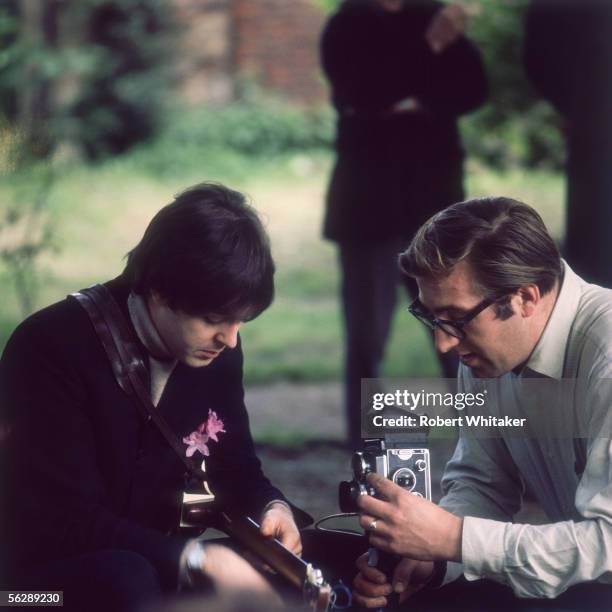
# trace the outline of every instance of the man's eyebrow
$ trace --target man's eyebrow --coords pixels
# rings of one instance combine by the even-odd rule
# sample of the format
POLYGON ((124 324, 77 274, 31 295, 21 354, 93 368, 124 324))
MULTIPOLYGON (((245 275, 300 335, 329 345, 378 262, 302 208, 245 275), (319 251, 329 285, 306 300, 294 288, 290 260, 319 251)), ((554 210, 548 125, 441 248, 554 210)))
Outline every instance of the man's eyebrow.
POLYGON ((467 314, 471 310, 452 304, 447 305, 442 305, 437 307, 430 312, 437 315, 439 313, 452 311, 458 314, 467 314))
POLYGON ((437 316, 440 313, 448 311, 452 311, 460 315, 469 313, 471 309, 458 306, 454 304, 447 304, 439 306, 433 309, 429 308, 422 300, 420 295, 418 295, 418 301, 422 307, 431 313, 437 316))

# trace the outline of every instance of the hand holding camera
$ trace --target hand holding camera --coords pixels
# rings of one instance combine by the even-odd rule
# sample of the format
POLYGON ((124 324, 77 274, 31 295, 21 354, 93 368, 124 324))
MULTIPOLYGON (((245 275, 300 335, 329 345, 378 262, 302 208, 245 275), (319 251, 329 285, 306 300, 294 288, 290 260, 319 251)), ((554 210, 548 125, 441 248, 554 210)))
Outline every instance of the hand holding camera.
POLYGON ((360 496, 356 504, 362 512, 360 520, 361 527, 369 531, 370 544, 380 550, 402 556, 425 561, 446 560, 460 560, 462 519, 444 510, 425 498, 415 495, 378 474, 370 473, 366 478, 367 484, 375 490, 378 498, 368 495, 360 496))

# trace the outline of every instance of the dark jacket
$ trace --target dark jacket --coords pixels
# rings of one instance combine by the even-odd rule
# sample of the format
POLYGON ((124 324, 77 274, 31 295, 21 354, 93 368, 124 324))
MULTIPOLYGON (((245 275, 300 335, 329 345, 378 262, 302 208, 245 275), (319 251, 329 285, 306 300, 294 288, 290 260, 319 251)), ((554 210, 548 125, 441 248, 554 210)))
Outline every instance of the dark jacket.
POLYGON ((478 51, 467 39, 461 38, 438 56, 431 51, 424 37, 433 16, 443 5, 429 0, 409 0, 400 13, 389 13, 379 8, 374 1, 352 0, 344 3, 325 28, 322 39, 322 64, 331 85, 333 103, 338 112, 336 149, 338 156, 329 187, 324 232, 326 237, 340 242, 377 241, 411 235, 430 214, 462 198, 462 167, 463 153, 457 127, 457 117, 478 107, 486 98, 487 82, 478 51), (408 97, 417 97, 425 108, 423 112, 395 114, 389 112, 393 104, 408 97))
MULTIPOLYGON (((104 549, 130 550, 145 556, 156 568, 165 586, 170 589, 176 582, 179 556, 186 539, 172 534, 179 522, 179 504, 184 486, 185 467, 151 421, 144 421, 135 400, 125 394, 116 382, 105 353, 84 310, 74 299, 66 299, 29 317, 14 332, 0 361, 0 402, 3 420, 13 427, 4 448, 2 499, 6 506, 2 519, 3 550, 13 572, 26 561, 43 561, 104 549)), ((256 458, 243 399, 241 348, 224 351, 211 365, 193 369, 179 363, 168 381, 157 408, 180 439, 195 430, 212 408, 225 423, 226 433, 219 433, 219 443, 210 442, 211 455, 205 464, 212 490, 225 504, 257 517, 267 502, 284 496, 267 481, 256 458)), ((120 279, 107 283, 126 316, 129 287, 120 279)))

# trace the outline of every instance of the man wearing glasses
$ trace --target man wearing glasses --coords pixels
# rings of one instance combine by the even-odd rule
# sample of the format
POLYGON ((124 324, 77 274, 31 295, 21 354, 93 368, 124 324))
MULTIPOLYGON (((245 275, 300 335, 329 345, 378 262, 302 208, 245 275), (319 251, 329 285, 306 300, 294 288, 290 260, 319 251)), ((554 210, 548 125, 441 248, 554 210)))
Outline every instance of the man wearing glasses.
MULTIPOLYGON (((442 479, 443 497, 438 505, 412 495, 377 474, 368 477, 382 499, 366 496, 360 499, 361 525, 369 531, 371 546, 400 555, 392 576, 387 577, 367 564, 366 556, 358 558, 355 599, 365 608, 385 605, 391 592, 399 593, 401 601, 419 592, 410 603, 420 609, 447 609, 491 610, 491 600, 497 608, 517 610, 612 610, 612 466, 611 419, 612 377, 612 292, 581 280, 561 258, 539 215, 529 206, 507 198, 485 198, 455 204, 434 216, 420 229, 400 259, 401 271, 417 280, 420 295, 409 310, 432 330, 436 347, 442 354, 453 350, 459 357, 459 390, 471 391, 486 378, 494 378, 501 398, 489 410, 513 417, 523 415, 525 397, 518 393, 529 378, 572 383, 577 392, 568 399, 574 420, 568 426, 572 433, 564 438, 515 436, 500 428, 493 437, 476 437, 463 431, 442 479), (549 520, 543 525, 522 525, 511 522, 521 505, 525 485, 532 491, 549 520)), ((551 426, 564 415, 554 404, 544 402, 536 407, 551 426)))

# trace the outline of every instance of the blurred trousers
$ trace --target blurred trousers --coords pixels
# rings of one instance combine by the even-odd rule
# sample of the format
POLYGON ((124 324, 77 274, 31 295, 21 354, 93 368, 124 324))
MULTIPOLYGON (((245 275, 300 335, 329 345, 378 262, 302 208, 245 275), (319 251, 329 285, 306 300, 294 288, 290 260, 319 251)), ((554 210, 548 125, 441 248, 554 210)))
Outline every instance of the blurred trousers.
MULTIPOLYGON (((398 265, 398 255, 407 247, 407 241, 397 238, 376 244, 339 244, 339 258, 341 270, 341 293, 344 321, 345 343, 345 408, 348 431, 348 442, 354 448, 361 447, 361 378, 379 378, 394 310, 396 305, 398 285, 403 285, 411 299, 415 299, 419 293, 415 280, 401 275, 398 265)), ((443 378, 456 378, 458 363, 456 355, 450 353, 439 356, 443 378)), ((410 376, 412 372, 406 371, 406 376, 410 376)))

